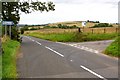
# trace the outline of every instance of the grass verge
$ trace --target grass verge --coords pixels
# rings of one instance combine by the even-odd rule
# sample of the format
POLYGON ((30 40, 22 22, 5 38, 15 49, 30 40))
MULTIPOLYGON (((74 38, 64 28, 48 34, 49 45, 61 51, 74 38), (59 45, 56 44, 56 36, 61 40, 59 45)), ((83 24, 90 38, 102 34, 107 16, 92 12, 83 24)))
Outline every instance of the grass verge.
POLYGON ((65 42, 72 41, 72 39, 74 36, 74 34, 72 33, 41 33, 36 32, 32 33, 26 35, 31 36, 43 39, 52 41, 56 41, 65 42))
POLYGON ((2 46, 4 53, 3 51, 2 58, 2 76, 3 80, 5 78, 17 78, 16 64, 16 54, 19 48, 20 44, 19 42, 12 40, 11 41, 8 37, 6 40, 2 42, 2 46))
POLYGON ((34 33, 30 33, 26 35, 31 36, 39 38, 48 40, 52 41, 67 42, 78 42, 91 41, 106 40, 113 39, 118 35, 116 33, 112 33, 98 34, 84 33, 71 32, 57 33, 46 33, 32 32, 34 33))
POLYGON ((104 53, 111 56, 120 57, 120 53, 118 49, 119 48, 118 45, 119 47, 118 42, 118 37, 116 40, 107 47, 104 53))
POLYGON ((2 77, 2 56, 0 54, 0 80, 2 77))

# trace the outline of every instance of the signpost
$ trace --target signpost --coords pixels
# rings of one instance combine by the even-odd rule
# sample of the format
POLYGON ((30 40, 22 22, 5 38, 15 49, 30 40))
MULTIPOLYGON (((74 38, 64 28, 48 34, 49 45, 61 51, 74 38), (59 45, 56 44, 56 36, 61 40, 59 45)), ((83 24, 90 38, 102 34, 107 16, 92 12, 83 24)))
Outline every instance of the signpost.
POLYGON ((5 27, 5 36, 7 36, 7 26, 9 26, 9 35, 11 39, 11 26, 14 24, 13 21, 2 21, 2 25, 6 26, 5 27))

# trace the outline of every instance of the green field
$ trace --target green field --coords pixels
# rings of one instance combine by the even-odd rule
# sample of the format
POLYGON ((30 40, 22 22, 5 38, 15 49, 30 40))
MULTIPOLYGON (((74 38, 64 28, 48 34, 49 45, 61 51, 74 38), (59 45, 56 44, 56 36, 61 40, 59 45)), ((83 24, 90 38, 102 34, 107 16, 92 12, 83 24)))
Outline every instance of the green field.
POLYGON ((2 55, 2 76, 3 80, 5 78, 17 78, 16 65, 16 54, 20 45, 20 43, 16 41, 12 40, 11 41, 8 37, 2 44, 3 51, 4 51, 2 55))
POLYGON ((52 41, 65 42, 78 42, 91 41, 106 40, 114 39, 117 35, 116 33, 112 33, 98 34, 85 33, 71 32, 56 33, 45 33, 34 32, 30 33, 26 34, 26 35, 35 37, 48 40, 52 41))

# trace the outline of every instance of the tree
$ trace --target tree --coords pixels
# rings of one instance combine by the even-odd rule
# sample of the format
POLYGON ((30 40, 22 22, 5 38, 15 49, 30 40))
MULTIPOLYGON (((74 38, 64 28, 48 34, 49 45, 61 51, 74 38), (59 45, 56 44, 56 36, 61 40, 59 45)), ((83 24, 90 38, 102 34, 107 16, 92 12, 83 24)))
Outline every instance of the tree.
POLYGON ((100 24, 96 24, 91 28, 95 28, 104 27, 112 27, 114 26, 107 23, 98 23, 100 24))
POLYGON ((29 2, 31 3, 27 2, 2 2, 2 20, 7 21, 13 21, 15 25, 18 24, 18 23, 20 19, 20 15, 19 11, 21 11, 27 14, 28 14, 34 11, 41 11, 39 12, 48 11, 46 12, 50 11, 54 11, 55 9, 54 10, 55 4, 54 6, 53 2, 47 2, 49 3, 43 2, 36 1, 38 2, 29 2))
MULTIPOLYGON (((18 23, 20 19, 20 11, 25 13, 28 14, 34 11, 41 11, 39 12, 48 11, 46 12, 50 11, 54 11, 56 9, 54 7, 56 6, 52 3, 54 2, 47 2, 49 3, 43 2, 38 2, 40 1, 32 2, 34 1, 29 2, 25 1, 27 2, 2 2, 2 20, 5 21, 13 21, 14 22, 14 26, 16 26, 18 23)), ((17 39, 16 39, 16 35, 18 38, 18 31, 14 29, 11 31, 15 31, 11 33, 15 35, 12 36, 12 39, 14 39, 19 40, 17 39)))

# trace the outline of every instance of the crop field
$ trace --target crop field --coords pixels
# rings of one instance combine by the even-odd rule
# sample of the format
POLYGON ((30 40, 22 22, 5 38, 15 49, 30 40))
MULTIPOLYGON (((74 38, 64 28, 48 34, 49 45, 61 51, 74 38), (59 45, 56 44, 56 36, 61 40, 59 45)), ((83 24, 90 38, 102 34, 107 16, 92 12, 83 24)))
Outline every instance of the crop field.
MULTIPOLYGON (((118 28, 116 27, 105 27, 103 28, 81 28, 81 31, 85 33, 99 33, 97 34, 104 33, 117 33, 118 32, 118 28)), ((58 33, 71 32, 76 32, 79 30, 77 29, 66 29, 52 28, 54 29, 50 28, 52 29, 43 29, 30 31, 26 31, 25 34, 28 33, 36 32, 43 33, 58 33)))
POLYGON ((118 27, 105 27, 103 28, 85 28, 84 27, 83 32, 88 33, 99 33, 97 34, 102 33, 117 33, 118 31, 118 27))

